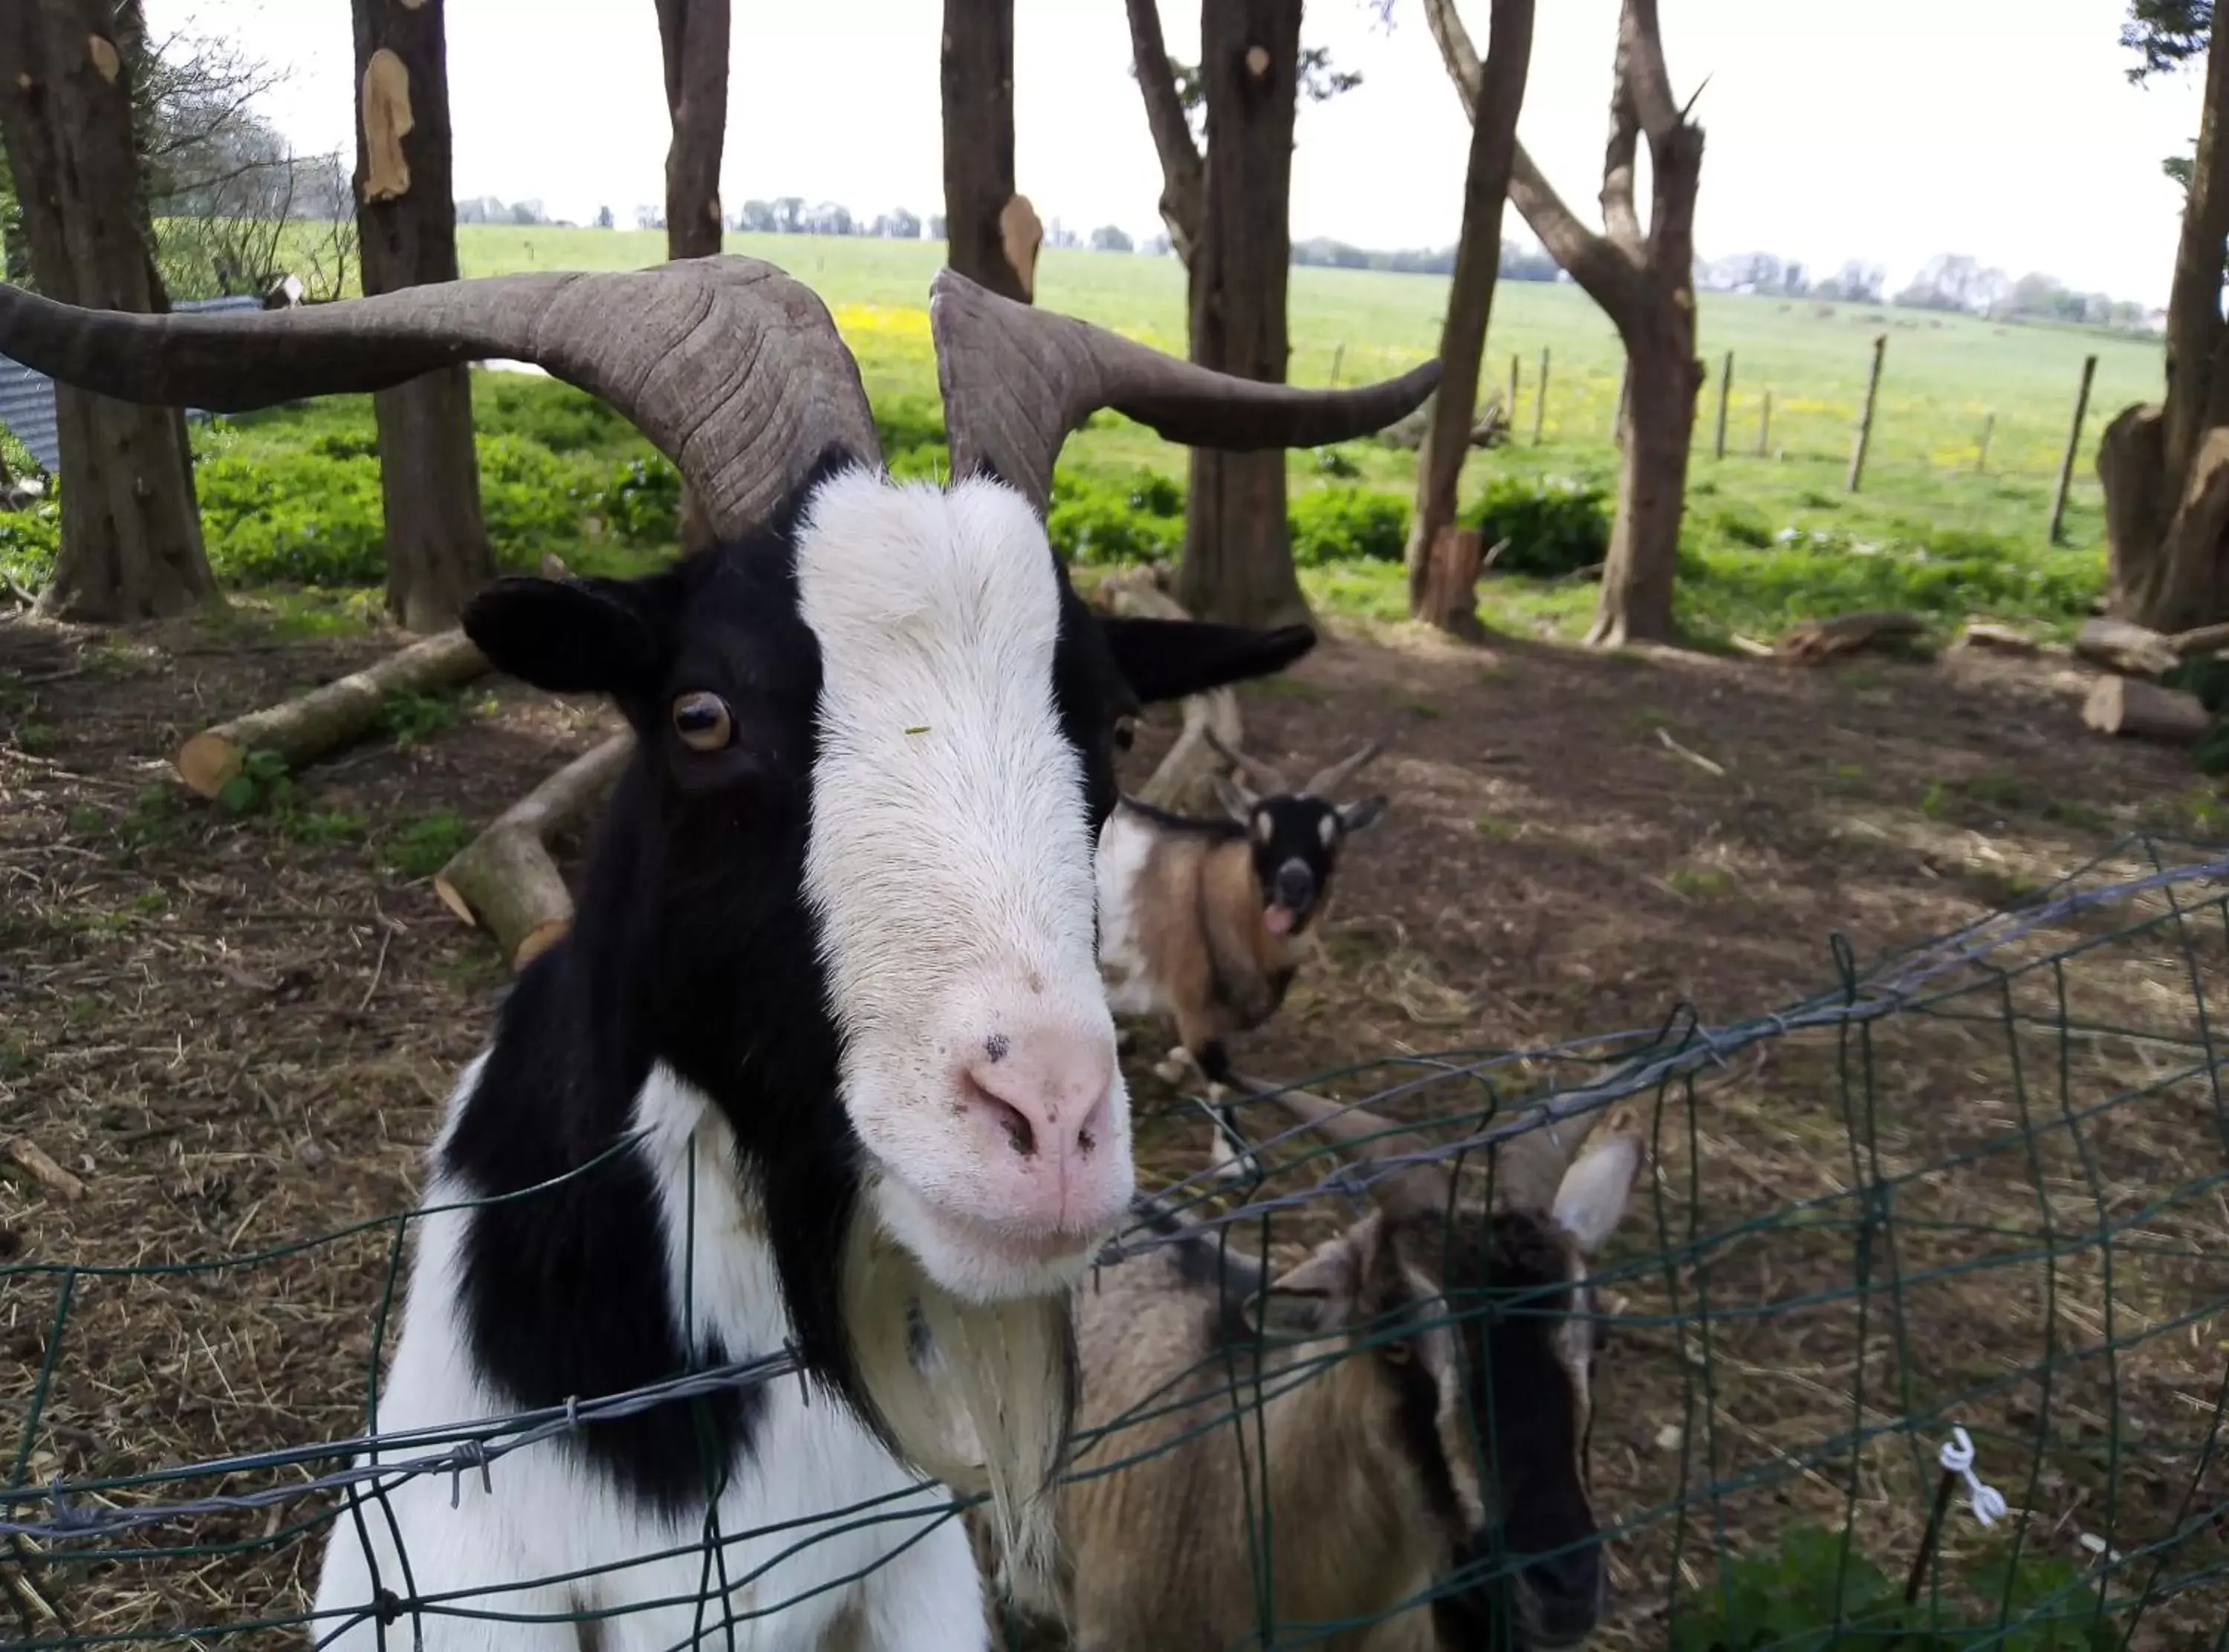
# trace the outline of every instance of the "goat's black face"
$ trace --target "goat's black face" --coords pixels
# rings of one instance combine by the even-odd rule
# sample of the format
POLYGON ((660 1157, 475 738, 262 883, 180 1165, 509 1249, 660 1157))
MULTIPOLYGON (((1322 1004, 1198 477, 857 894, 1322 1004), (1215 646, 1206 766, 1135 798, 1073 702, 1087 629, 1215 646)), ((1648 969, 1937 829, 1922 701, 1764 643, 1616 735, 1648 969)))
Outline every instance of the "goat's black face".
POLYGON ((1279 795, 1255 800, 1243 812, 1256 871, 1264 898, 1264 925, 1273 934, 1296 935, 1303 932, 1328 889, 1346 837, 1374 823, 1384 810, 1385 799, 1375 797, 1343 807, 1311 796, 1279 795))
MULTIPOLYGON (((1513 1616, 1527 1645, 1545 1650, 1579 1643, 1596 1625, 1602 1595, 1601 1553, 1585 1478, 1584 1448, 1590 1408, 1591 1325, 1583 1264, 1571 1239, 1542 1213, 1506 1211, 1457 1219, 1452 1230, 1404 1239, 1422 1265, 1446 1273, 1445 1296, 1433 1308, 1453 1320, 1454 1365, 1437 1378, 1461 1385, 1461 1405, 1442 1405, 1429 1441, 1441 1450, 1447 1483, 1475 1485, 1483 1524, 1449 1530, 1456 1569, 1493 1570, 1497 1555, 1513 1556, 1519 1567, 1513 1578, 1458 1593, 1440 1614, 1443 1625, 1513 1616)), ((1451 1640, 1456 1646, 1497 1644, 1464 1632, 1451 1640)), ((1422 1374, 1412 1366, 1402 1377, 1413 1385, 1422 1374)))

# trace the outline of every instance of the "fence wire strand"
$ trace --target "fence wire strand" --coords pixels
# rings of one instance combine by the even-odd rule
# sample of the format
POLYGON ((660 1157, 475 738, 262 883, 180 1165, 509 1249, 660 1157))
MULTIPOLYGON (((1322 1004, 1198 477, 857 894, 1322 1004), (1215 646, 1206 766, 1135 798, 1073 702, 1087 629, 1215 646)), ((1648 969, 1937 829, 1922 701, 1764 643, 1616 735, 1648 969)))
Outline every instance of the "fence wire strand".
MULTIPOLYGON (((1157 1178, 1153 1212, 1105 1248, 1093 1284, 1172 1245, 1210 1237, 1225 1269, 1324 1239, 1355 1218, 1378 1180, 1428 1162, 1475 1180, 1512 1137, 1619 1110, 1641 1121, 1649 1152, 1633 1213, 1593 1270, 1601 1357, 1589 1457, 1610 1588, 1604 1643, 1751 1649, 1856 1645, 1905 1601, 1880 1642, 1921 1649, 2229 1646, 2229 1112, 2215 1028, 2229 984, 2229 857, 2135 837, 2015 908, 1860 968, 1838 938, 1832 987, 1777 1011, 1718 1026, 1682 1004, 1660 1023, 1547 1047, 1386 1056, 1309 1078, 1307 1089, 1353 1100, 1429 1144, 1371 1160, 1331 1148, 1258 1097, 1230 1111, 1252 1175, 1238 1183, 1180 1164, 1157 1178), (1937 1451, 1961 1427, 2011 1513, 1984 1530, 1953 1496, 1937 1451)), ((35 1256, 0 1265, 16 1316, 46 1326, 36 1366, 0 1388, 14 1443, 0 1505, 0 1617, 23 1648, 317 1642, 372 1620, 383 1646, 411 1647, 436 1620, 594 1623, 628 1608, 539 1611, 529 1598, 693 1556, 694 1593, 635 1604, 691 1613, 680 1647, 736 1647, 750 1624, 796 1603, 780 1569, 817 1545, 883 1527, 901 1551, 964 1514, 971 1501, 926 1487, 740 1532, 723 1524, 720 1494, 749 1464, 705 1460, 706 1515, 670 1548, 498 1587, 421 1592, 388 1500, 398 1486, 431 1479, 453 1499, 594 1425, 687 1405, 708 1442, 712 1399, 805 1375, 789 1348, 691 1367, 645 1388, 445 1427, 381 1432, 369 1424, 414 1212, 255 1251, 153 1264, 35 1256), (100 1373, 75 1364, 71 1328, 89 1295, 149 1279, 242 1281, 375 1233, 386 1235, 363 1432, 196 1460, 119 1464, 86 1418, 100 1373), (221 1594, 234 1616, 198 1621, 119 1599, 162 1600, 166 1577, 247 1575, 248 1562, 337 1542, 368 1542, 382 1528, 401 1564, 348 1619, 313 1621, 298 1583, 221 1594), (35 1476, 74 1447, 103 1471, 35 1476)), ((1325 1645, 1369 1620, 1287 1620, 1276 1560, 1288 1527, 1326 1514, 1273 1499, 1271 1409, 1419 1327, 1413 1318, 1288 1346, 1226 1348, 1116 1415, 1086 1410, 1071 1474, 1079 1486, 1215 1440, 1237 1452, 1236 1529, 1198 1537, 1228 1547, 1259 1646, 1325 1645)), ((1392 1608, 1417 1620, 1430 1600, 1481 1598, 1539 1559, 1487 1545, 1392 1608)), ((1145 1144, 1205 1134, 1197 1099, 1140 1122, 1145 1144)), ((1471 1419, 1474 1470, 1491 1484, 1502 1444, 1488 1419, 1471 1419)), ((1445 1316, 1554 1311, 1508 1298, 1445 1306, 1445 1316)), ((1054 1644, 1008 1612, 1009 1644, 1054 1644)))

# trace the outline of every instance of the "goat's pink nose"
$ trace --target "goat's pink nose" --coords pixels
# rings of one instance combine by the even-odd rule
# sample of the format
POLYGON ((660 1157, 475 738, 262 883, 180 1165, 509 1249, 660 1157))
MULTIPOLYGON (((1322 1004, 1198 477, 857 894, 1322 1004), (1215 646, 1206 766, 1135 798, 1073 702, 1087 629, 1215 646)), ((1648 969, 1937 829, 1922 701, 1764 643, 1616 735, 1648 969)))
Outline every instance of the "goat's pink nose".
POLYGON ((1012 1218, 1038 1230, 1082 1232, 1102 1226, 1118 1213, 1126 1188, 1114 1122, 1114 1052, 1109 1034, 1056 1026, 986 1037, 976 1059, 966 1066, 961 1086, 968 1113, 1012 1201, 1012 1218))

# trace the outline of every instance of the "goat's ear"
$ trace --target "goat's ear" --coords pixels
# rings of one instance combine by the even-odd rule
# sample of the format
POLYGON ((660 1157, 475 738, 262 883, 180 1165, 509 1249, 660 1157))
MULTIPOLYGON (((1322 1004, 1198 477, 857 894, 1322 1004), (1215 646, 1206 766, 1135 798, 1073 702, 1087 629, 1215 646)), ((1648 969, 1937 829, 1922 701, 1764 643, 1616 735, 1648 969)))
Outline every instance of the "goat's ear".
POLYGON ((1551 1205, 1555 1221, 1571 1235, 1583 1256, 1591 1257, 1618 1225, 1625 1213, 1641 1159, 1641 1143, 1638 1134, 1620 1130, 1596 1137, 1564 1174, 1551 1205))
POLYGON ((1342 833, 1351 835, 1363 831, 1377 823, 1383 816, 1388 806, 1388 800, 1384 795, 1374 795, 1354 804, 1339 806, 1337 811, 1342 833))
POLYGON ((1378 1248, 1380 1222, 1375 1213, 1320 1245, 1298 1265, 1267 1284, 1249 1305, 1249 1318, 1265 1335, 1291 1337, 1322 1335, 1339 1329, 1355 1319, 1378 1248))
POLYGON ((492 582, 469 602, 463 616, 463 630, 498 670, 549 692, 623 694, 652 687, 659 664, 658 640, 650 606, 638 587, 619 580, 509 578, 492 582))
POLYGON ((1123 617, 1101 617, 1099 623, 1117 665, 1140 701, 1147 704, 1176 700, 1281 670, 1312 650, 1317 635, 1306 624, 1265 630, 1192 621, 1123 617))

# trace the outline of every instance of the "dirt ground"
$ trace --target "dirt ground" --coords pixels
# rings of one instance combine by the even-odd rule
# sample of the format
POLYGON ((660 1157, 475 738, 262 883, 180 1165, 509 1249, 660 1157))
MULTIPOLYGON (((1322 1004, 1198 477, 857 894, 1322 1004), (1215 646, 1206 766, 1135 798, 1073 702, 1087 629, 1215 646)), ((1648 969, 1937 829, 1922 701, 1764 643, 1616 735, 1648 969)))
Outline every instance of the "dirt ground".
MULTIPOLYGON (((101 637, 0 618, 0 1139, 31 1143, 83 1188, 71 1199, 16 1157, 0 1158, 0 1264, 51 1266, 0 1277, 0 1444, 12 1444, 43 1384, 19 1481, 80 1480, 349 1436, 357 1428, 394 1233, 449 1083, 481 1041, 503 973, 491 947, 395 864, 431 814, 483 823, 607 728, 603 712, 490 682, 459 697, 453 726, 364 744, 302 773, 287 815, 235 817, 189 799, 169 772, 184 736, 384 652, 392 639, 282 643, 176 627, 101 637), (229 1263, 162 1277, 107 1277, 98 1267, 229 1263)), ((1870 1079, 1853 1092, 1847 1036, 1765 1039, 1699 1092, 1645 1098, 1661 1129, 1653 1183, 1613 1276, 1593 1453, 1598 1512, 1613 1526, 1611 1644, 1661 1645, 1667 1588, 1708 1578, 1714 1547, 1766 1545, 1789 1520, 1855 1521, 1869 1550, 1899 1580, 1924 1523, 1934 1473, 1894 1428, 1957 1397, 1923 1445, 1969 1422, 2039 1552, 2082 1565, 2181 1534, 2168 1573, 2221 1561, 2218 1508, 2229 1483, 2207 1446, 2229 1325, 2229 1226, 2213 1069, 2200 1012, 2220 1012, 2229 964, 2218 915, 2195 953, 2160 928, 1861 1040, 1870 1079), (1867 1156, 1900 1185, 1897 1226, 1866 1216, 1867 1156)), ((2229 821, 2179 753, 2083 736, 2078 676, 2054 662, 1972 655, 1802 668, 1500 641, 1488 650, 1349 630, 1244 701, 1249 748, 1297 768, 1381 734, 1392 743, 1371 775, 1392 810, 1350 849, 1316 947, 1280 1019, 1236 1047, 1243 1071, 1293 1079, 1374 1057, 1531 1047, 1659 1022, 1684 1002, 1712 1024, 1743 1021, 1833 985, 1835 932, 1866 959, 2027 899, 2135 828, 2229 837, 2229 821)), ((300 1611, 318 1543, 290 1540, 299 1510, 218 1513, 145 1537, 164 1556, 60 1568, 0 1554, 0 1636, 89 1636, 260 1621, 300 1611)), ((1198 1168, 1205 1126, 1148 1071, 1163 1041, 1146 1033, 1132 1061, 1148 1181, 1198 1168)), ((2142 1646, 2193 1646, 2226 1616, 2219 1578, 2149 1616, 2142 1646)), ((1141 779, 1170 736, 1166 718, 1145 731, 1127 772, 1141 779)), ((166 1499, 274 1483, 269 1474, 166 1489, 166 1499)))

